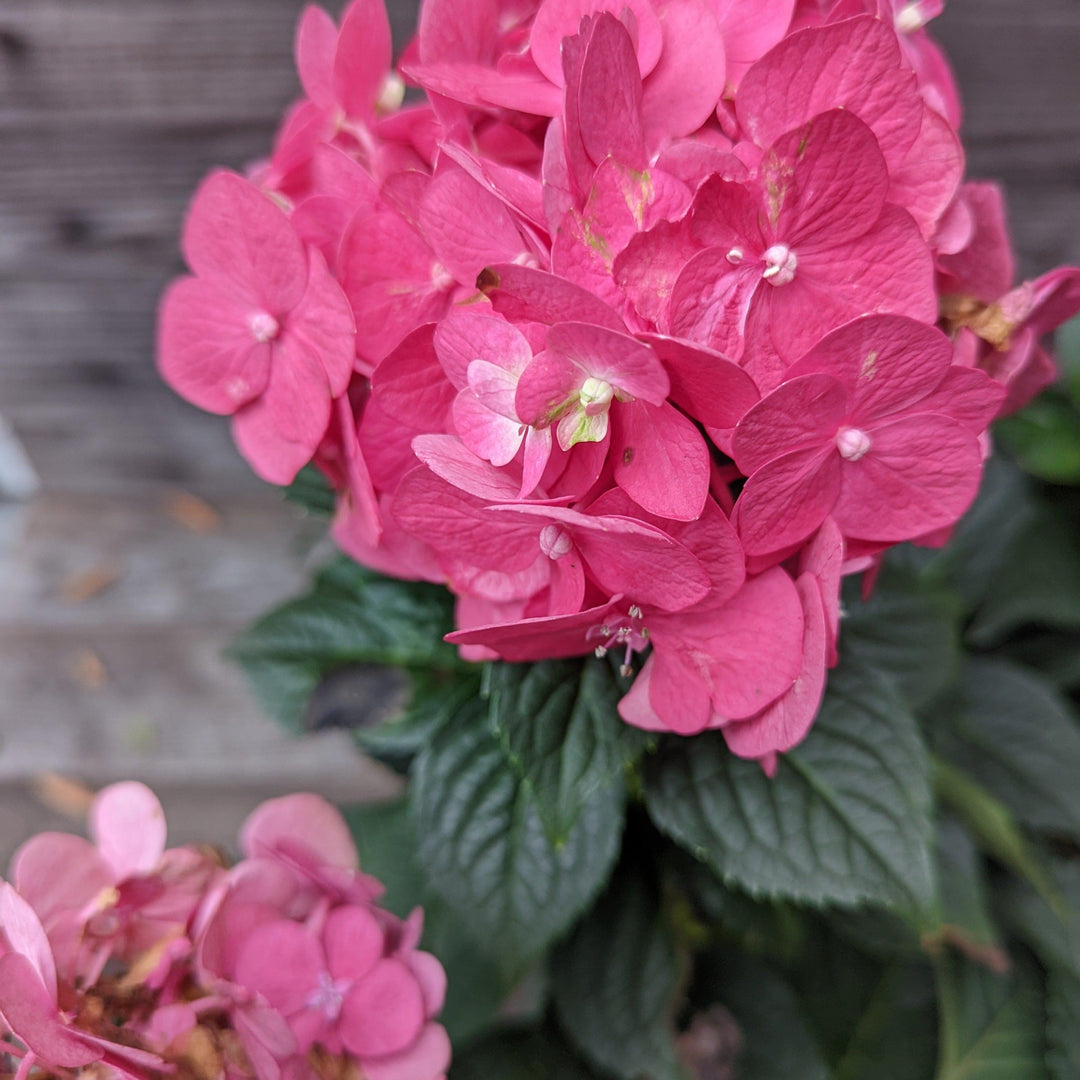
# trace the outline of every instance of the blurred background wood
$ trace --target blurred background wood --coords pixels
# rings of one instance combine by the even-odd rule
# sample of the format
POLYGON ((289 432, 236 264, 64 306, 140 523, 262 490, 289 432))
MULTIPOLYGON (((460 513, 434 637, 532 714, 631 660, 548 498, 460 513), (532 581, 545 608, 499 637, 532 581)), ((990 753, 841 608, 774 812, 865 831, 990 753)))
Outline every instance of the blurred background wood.
MULTIPOLYGON (((0 860, 26 831, 52 819, 30 786, 35 774, 53 769, 97 783, 132 774, 165 786, 178 838, 225 839, 258 796, 295 787, 314 787, 338 798, 386 793, 388 780, 344 749, 341 734, 293 744, 262 718, 237 673, 218 658, 221 647, 248 618, 299 587, 308 537, 305 524, 252 476, 231 446, 226 423, 188 407, 160 385, 152 363, 155 302, 164 282, 181 269, 176 240, 183 208, 199 178, 213 165, 239 166, 267 151, 280 112, 298 91, 291 56, 292 31, 303 0, 0 0, 0 411, 21 438, 42 479, 43 495, 28 507, 0 507, 0 860)), ((1080 5, 1074 0, 953 0, 934 29, 952 57, 967 101, 965 132, 970 174, 1004 180, 1024 273, 1080 260, 1080 5)), ((415 20, 415 3, 393 1, 392 13, 399 45, 415 20)))

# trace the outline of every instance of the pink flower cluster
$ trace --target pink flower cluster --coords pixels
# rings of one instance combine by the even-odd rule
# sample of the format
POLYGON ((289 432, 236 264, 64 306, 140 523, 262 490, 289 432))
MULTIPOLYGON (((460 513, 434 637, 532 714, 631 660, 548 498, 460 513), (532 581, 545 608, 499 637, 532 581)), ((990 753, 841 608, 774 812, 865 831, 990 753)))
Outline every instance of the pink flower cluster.
POLYGON ((437 959, 417 949, 423 918, 419 909, 403 922, 377 906, 382 885, 359 871, 357 851, 341 814, 316 795, 294 795, 264 803, 242 827, 243 861, 227 871, 213 852, 190 847, 167 849, 164 814, 156 797, 140 783, 121 783, 102 790, 91 807, 91 842, 72 834, 40 833, 13 856, 9 883, 0 882, 0 1073, 5 1059, 17 1062, 16 1078, 91 1070, 95 1075, 143 1080, 164 1073, 200 1080, 336 1080, 358 1073, 367 1080, 443 1080, 451 1058, 447 1034, 433 1019, 441 1009, 447 981, 437 959))
POLYGON ((1040 340, 1080 307, 1080 271, 1065 269, 1016 287, 1001 195, 993 184, 963 183, 959 101, 949 68, 923 27, 943 6, 935 0, 424 0, 418 32, 394 68, 382 0, 353 0, 340 22, 309 6, 300 23, 296 56, 306 97, 289 112, 272 157, 245 177, 218 171, 203 184, 189 215, 183 244, 193 275, 173 285, 162 306, 159 365, 168 382, 197 406, 231 416, 237 444, 261 477, 284 484, 312 460, 340 492, 335 537, 360 562, 396 577, 446 582, 458 598, 456 642, 467 658, 520 661, 617 650, 636 678, 619 711, 632 725, 687 734, 719 727, 735 753, 771 764, 807 734, 836 654, 839 580, 902 540, 939 545, 977 492, 990 420, 1027 402, 1054 374, 1040 340), (424 89, 425 100, 405 103, 405 82, 424 89))

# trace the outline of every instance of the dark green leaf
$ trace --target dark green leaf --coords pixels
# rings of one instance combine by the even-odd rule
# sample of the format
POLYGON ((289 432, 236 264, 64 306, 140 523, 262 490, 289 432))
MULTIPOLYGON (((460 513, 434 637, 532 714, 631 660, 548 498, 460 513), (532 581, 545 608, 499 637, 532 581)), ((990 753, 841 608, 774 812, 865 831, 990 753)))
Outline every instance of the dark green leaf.
POLYGON ((888 673, 913 708, 919 708, 943 690, 955 675, 958 663, 960 606, 955 594, 912 570, 886 565, 869 600, 862 601, 858 594, 858 582, 850 579, 844 600, 845 615, 840 642, 842 655, 862 666, 869 666, 888 673))
POLYGON ((363 869, 379 878, 388 889, 383 901, 388 910, 403 918, 418 905, 425 909, 425 925, 422 947, 437 956, 448 974, 447 1002, 440 1018, 456 1044, 463 1043, 477 1034, 490 1022, 512 987, 496 964, 476 948, 461 919, 429 889, 416 860, 416 836, 405 799, 391 803, 354 807, 345 812, 357 843, 363 869))
POLYGON ((458 912, 478 941, 508 972, 517 973, 573 922, 603 888, 618 855, 623 825, 625 792, 616 786, 594 792, 564 844, 555 848, 546 836, 532 800, 490 730, 485 701, 473 701, 437 733, 420 755, 413 770, 412 797, 420 845, 420 860, 429 882, 458 912))
POLYGON ((735 1075, 741 1080, 825 1080, 827 1068, 808 1030, 797 999, 791 987, 769 968, 750 959, 744 953, 733 951, 708 953, 699 960, 695 981, 695 996, 703 1003, 719 1003, 733 1016, 741 1033, 741 1049, 738 1054, 735 1075))
POLYGON ((1080 415, 1075 404, 1061 391, 1048 390, 1018 413, 999 421, 995 426, 995 434, 1024 470, 1034 476, 1053 483, 1072 484, 1080 482, 1080 415))
POLYGON ((554 843, 564 842, 583 807, 597 792, 621 781, 627 766, 637 759, 650 737, 621 721, 616 706, 625 689, 617 683, 611 663, 591 657, 584 661, 550 661, 532 664, 493 664, 488 683, 491 721, 496 734, 533 799, 547 834, 554 843))
POLYGON ((1024 971, 1011 976, 995 974, 954 954, 947 954, 939 958, 936 966, 942 1025, 938 1080, 1047 1080, 1042 1002, 1036 984, 1024 971))
POLYGON ((1030 668, 1062 690, 1075 690, 1080 688, 1080 632, 1035 631, 1008 642, 998 651, 1002 656, 1030 668))
POLYGON ((872 671, 846 667, 832 673, 825 701, 810 737, 792 753, 782 756, 774 780, 766 777, 759 766, 728 754, 720 736, 670 741, 647 771, 646 794, 649 812, 659 828, 711 866, 725 880, 756 896, 784 897, 817 903, 856 904, 866 899, 918 908, 928 903, 932 892, 930 861, 930 801, 927 758, 914 720, 887 680, 872 671))
POLYGON ((674 1047, 674 1027, 681 983, 681 963, 672 935, 648 883, 627 875, 619 875, 594 909, 556 952, 552 961, 553 992, 558 1020, 587 1060, 625 1080, 678 1080, 680 1075, 674 1047))
POLYGON ((284 495, 288 501, 300 506, 315 517, 329 518, 333 516, 336 504, 336 495, 332 486, 323 473, 313 465, 308 464, 300 471, 292 483, 283 489, 284 495))
POLYGON ((954 702, 943 703, 929 726, 941 756, 973 778, 1001 801, 1021 823, 1050 832, 1080 836, 1080 730, 1064 702, 1043 680, 1005 661, 972 658, 966 665, 954 702))
MULTIPOLYGON (((341 556, 319 573, 310 592, 265 615, 234 642, 228 653, 243 667, 264 707, 271 715, 294 729, 302 727, 310 697, 324 675, 353 665, 366 664, 459 670, 464 667, 455 650, 441 639, 452 626, 452 599, 443 587, 422 583, 394 581, 372 573, 341 556)), ((369 713, 363 722, 373 722, 369 713)))
POLYGON ((595 1075, 566 1047, 556 1033, 529 1029, 518 1029, 494 1033, 455 1057, 450 1074, 450 1080, 594 1080, 595 1075))
POLYGON ((1029 624, 1073 630, 1080 629, 1080 547, 1077 543, 1075 526, 1057 510, 1043 503, 1032 520, 1013 540, 1001 568, 992 579, 984 602, 977 612, 969 631, 970 640, 981 646, 996 644, 1016 630, 1029 624))
POLYGON ((1048 860, 1048 870, 1054 891, 1052 895, 1042 896, 1026 884, 1014 878, 1006 878, 1000 881, 995 892, 995 908, 1011 930, 1032 949, 1046 967, 1067 972, 1080 979, 1080 863, 1048 860))
POLYGON ((1080 1076, 1080 977, 1059 971, 1053 971, 1048 974, 1046 991, 1047 1033, 1047 1063, 1052 1080, 1078 1080, 1080 1076))

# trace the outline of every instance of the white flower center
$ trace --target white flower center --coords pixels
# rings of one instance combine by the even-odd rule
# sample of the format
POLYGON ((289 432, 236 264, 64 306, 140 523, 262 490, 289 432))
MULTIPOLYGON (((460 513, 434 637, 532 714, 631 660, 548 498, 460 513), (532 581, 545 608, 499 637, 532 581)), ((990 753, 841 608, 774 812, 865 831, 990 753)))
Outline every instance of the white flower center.
POLYGON ((794 279, 798 262, 796 254, 785 244, 775 244, 764 253, 764 260, 767 266, 762 276, 772 285, 777 287, 788 284, 794 279))
POLYGON ((276 339, 280 332, 280 325, 276 318, 267 312, 256 312, 250 316, 248 321, 249 327, 256 341, 260 343, 266 343, 276 339))
POLYGON ((549 524, 542 529, 539 538, 539 544, 542 551, 549 559, 557 560, 568 554, 573 546, 571 537, 566 530, 557 525, 549 524))
POLYGON ((614 396, 614 387, 605 380, 589 377, 582 384, 578 397, 587 416, 594 416, 607 410, 614 396))
POLYGON ((308 997, 306 1003, 307 1007, 322 1014, 325 1020, 332 1023, 338 1019, 341 1011, 345 994, 348 988, 348 984, 334 981, 328 971, 320 971, 319 976, 319 984, 308 997))
POLYGON ((859 429, 851 427, 843 427, 836 434, 836 444, 840 455, 846 460, 853 462, 860 460, 869 450, 871 446, 871 440, 867 433, 859 429))
POLYGON ((894 22, 897 31, 903 34, 908 34, 920 30, 927 23, 922 13, 920 4, 915 0, 906 5, 897 12, 894 22))

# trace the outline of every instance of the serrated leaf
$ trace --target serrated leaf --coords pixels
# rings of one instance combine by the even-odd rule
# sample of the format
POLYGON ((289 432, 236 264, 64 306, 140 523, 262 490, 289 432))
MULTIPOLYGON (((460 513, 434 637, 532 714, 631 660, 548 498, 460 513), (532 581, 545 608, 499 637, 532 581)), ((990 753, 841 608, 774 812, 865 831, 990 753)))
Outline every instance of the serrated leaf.
POLYGON ((1080 484, 1080 416, 1074 403, 1062 392, 1052 389, 1045 392, 1018 413, 998 421, 994 429, 995 435, 1025 471, 1039 479, 1058 484, 1080 484))
POLYGON ((1080 630, 1080 549, 1077 545, 1075 524, 1066 518, 1061 511, 1043 503, 1027 526, 1014 538, 1000 568, 991 581, 986 596, 969 629, 970 640, 981 647, 996 644, 1018 629, 1028 625, 1048 626, 1068 630, 1080 630))
POLYGON ((554 1004, 560 1024, 587 1060, 625 1080, 680 1080, 674 1040, 682 970, 674 939, 649 884, 634 876, 620 875, 571 937, 558 948, 552 958, 554 1004))
POLYGON ((485 702, 476 700, 462 709, 452 722, 442 727, 415 762, 411 792, 422 866, 427 879, 461 916, 477 940, 508 972, 519 972, 572 923, 604 887, 618 854, 623 827, 625 791, 616 786, 597 791, 586 804, 563 846, 556 847, 548 840, 532 800, 489 728, 485 702))
POLYGON ((454 648, 441 639, 452 626, 452 598, 440 585, 389 580, 360 567, 348 559, 340 556, 318 574, 310 592, 268 613, 240 636, 229 649, 229 655, 242 666, 264 708, 286 726, 302 730, 309 699, 323 676, 351 665, 366 664, 460 670, 464 667, 454 648))
POLYGON ((996 975, 953 954, 940 958, 936 966, 942 1017, 942 1042, 938 1080, 1047 1080, 1042 1001, 1032 979, 1023 970, 1011 976, 996 975))
POLYGON ((357 843, 363 869, 379 878, 387 888, 382 905, 402 918, 418 906, 424 907, 425 923, 422 947, 438 957, 448 975, 447 998, 440 1018, 455 1044, 464 1043, 484 1029, 513 988, 495 963, 476 949, 460 918, 429 888, 416 860, 416 835, 405 799, 388 803, 353 807, 344 811, 357 843))
POLYGON ((325 476, 317 467, 309 464, 300 470, 293 482, 282 489, 285 499, 301 507, 313 516, 323 518, 333 517, 336 505, 336 494, 332 486, 325 476))
POLYGON ((1065 703, 1047 683, 1027 671, 1001 660, 972 658, 967 661, 955 699, 941 705, 928 725, 941 756, 977 781, 1006 806, 1022 824, 1056 833, 1080 837, 1080 730, 1065 703))
POLYGON ((497 1032, 485 1038, 455 1058, 448 1080, 594 1080, 595 1076, 571 1051, 556 1034, 545 1030, 521 1029, 497 1032))
POLYGON ((1080 1076, 1080 977, 1059 971, 1051 971, 1048 976, 1046 989, 1047 1039, 1047 1066, 1053 1080, 1078 1080, 1080 1076))
POLYGON ((753 895, 789 898, 809 902, 853 905, 868 900, 914 908, 924 907, 931 899, 929 779, 927 758, 915 721, 887 679, 868 669, 845 667, 833 672, 821 712, 807 741, 782 759, 772 781, 754 764, 728 754, 720 736, 670 741, 646 771, 646 798, 650 815, 661 830, 711 866, 721 877, 753 895))
POLYGON ((955 676, 959 658, 959 626, 960 606, 955 594, 909 569, 888 564, 880 576, 869 599, 861 600, 858 595, 858 583, 851 579, 845 592, 844 617, 840 642, 842 656, 862 666, 869 666, 888 673, 913 708, 919 708, 940 693, 955 676))
POLYGON ((796 995, 790 986, 772 970, 739 952, 730 951, 708 953, 699 959, 695 982, 695 994, 702 1003, 719 1003, 733 1016, 741 1033, 741 1042, 734 1074, 741 1080, 824 1080, 828 1073, 825 1063, 807 1028, 796 995))
POLYGON ((622 722, 616 709, 623 692, 608 661, 591 658, 585 660, 551 661, 529 664, 495 663, 490 670, 488 689, 492 727, 529 792, 548 836, 554 844, 564 842, 585 803, 598 791, 621 782, 625 770, 651 741, 650 736, 622 722))

